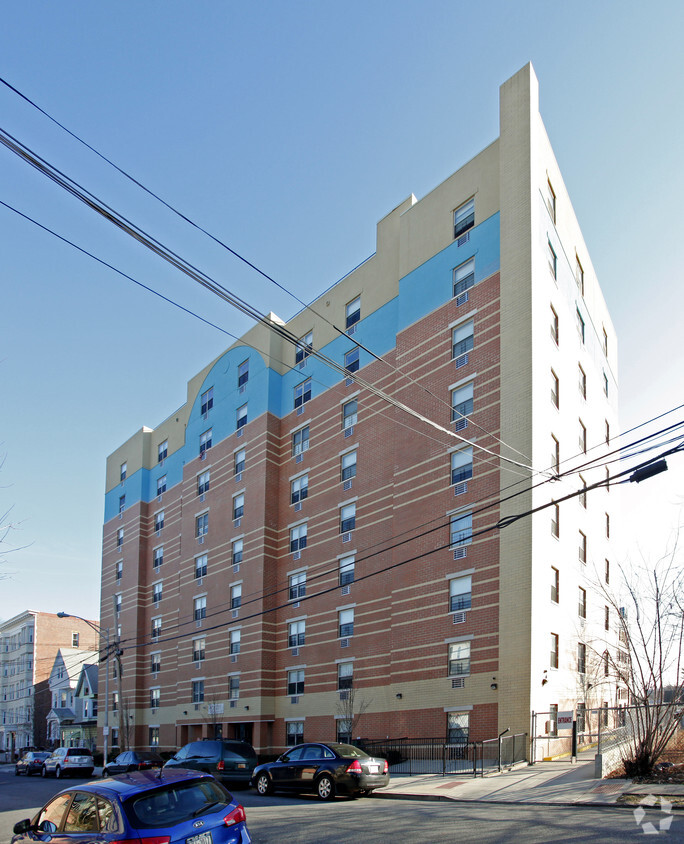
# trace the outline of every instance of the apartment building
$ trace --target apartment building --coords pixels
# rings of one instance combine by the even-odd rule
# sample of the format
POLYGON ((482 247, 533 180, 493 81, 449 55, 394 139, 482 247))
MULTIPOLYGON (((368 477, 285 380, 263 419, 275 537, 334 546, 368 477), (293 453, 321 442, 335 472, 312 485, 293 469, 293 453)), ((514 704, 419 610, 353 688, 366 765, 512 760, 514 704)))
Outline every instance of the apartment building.
POLYGON ((530 733, 532 711, 551 713, 546 729, 555 731, 553 712, 616 704, 620 692, 603 656, 607 649, 616 659, 617 630, 600 588, 609 575, 616 492, 602 487, 555 505, 564 495, 606 478, 604 458, 617 431, 617 342, 612 323, 539 112, 537 80, 529 64, 500 87, 500 136, 420 201, 412 195, 378 223, 376 253, 286 323, 272 313, 188 382, 187 402, 156 428, 142 427, 107 460, 102 586, 102 624, 118 631, 123 652, 122 692, 137 746, 175 747, 197 737, 217 734, 246 739, 267 754, 303 739, 444 735, 450 741, 489 739, 504 729, 530 733))
POLYGON ((47 746, 47 719, 52 704, 49 686, 49 679, 59 648, 85 648, 90 651, 98 649, 98 636, 83 620, 74 617, 59 618, 54 614, 27 610, 0 624, 0 752, 9 762, 20 748, 31 746, 47 746))

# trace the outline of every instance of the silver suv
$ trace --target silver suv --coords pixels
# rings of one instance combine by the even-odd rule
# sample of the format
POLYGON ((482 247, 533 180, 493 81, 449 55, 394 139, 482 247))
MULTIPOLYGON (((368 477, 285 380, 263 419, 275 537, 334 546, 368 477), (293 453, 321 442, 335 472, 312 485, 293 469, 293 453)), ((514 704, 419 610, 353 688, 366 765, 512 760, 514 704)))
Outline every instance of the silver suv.
POLYGON ((58 778, 65 776, 75 776, 91 777, 94 769, 94 761, 90 750, 82 747, 60 747, 44 760, 41 776, 46 777, 53 775, 58 778))

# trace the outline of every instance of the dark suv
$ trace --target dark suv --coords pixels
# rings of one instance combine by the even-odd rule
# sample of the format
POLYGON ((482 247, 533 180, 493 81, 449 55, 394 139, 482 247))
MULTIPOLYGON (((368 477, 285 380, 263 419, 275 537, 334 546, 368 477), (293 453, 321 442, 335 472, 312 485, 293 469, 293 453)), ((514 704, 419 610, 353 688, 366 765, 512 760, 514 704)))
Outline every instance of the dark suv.
POLYGON ((246 742, 226 740, 199 740, 185 745, 165 764, 164 768, 183 768, 197 770, 209 773, 225 784, 238 784, 249 785, 252 773, 258 762, 254 748, 246 742))

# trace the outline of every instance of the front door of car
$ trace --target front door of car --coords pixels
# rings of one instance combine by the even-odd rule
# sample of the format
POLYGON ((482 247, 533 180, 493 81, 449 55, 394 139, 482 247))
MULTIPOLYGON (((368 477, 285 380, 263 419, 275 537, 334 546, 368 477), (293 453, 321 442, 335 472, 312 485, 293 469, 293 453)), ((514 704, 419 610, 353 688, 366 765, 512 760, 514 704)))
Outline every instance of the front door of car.
POLYGON ((313 744, 304 746, 299 759, 294 761, 291 777, 293 786, 300 788, 308 788, 313 781, 320 767, 323 757, 323 749, 318 745, 313 744))
POLYGON ((289 751, 281 756, 278 761, 269 769, 275 786, 284 788, 295 787, 294 776, 295 766, 301 758, 304 746, 298 746, 289 751))

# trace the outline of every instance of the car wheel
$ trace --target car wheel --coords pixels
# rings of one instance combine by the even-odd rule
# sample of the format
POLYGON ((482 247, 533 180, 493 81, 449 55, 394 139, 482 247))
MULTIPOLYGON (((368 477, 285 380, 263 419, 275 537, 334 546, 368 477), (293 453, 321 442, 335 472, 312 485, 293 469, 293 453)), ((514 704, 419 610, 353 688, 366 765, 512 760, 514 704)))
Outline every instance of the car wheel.
POLYGON ((103 768, 102 774, 102 778, 105 778, 111 776, 106 768, 103 768))
POLYGON ((45 766, 44 765, 41 769, 41 775, 43 778, 47 778, 48 774, 47 775, 47 770, 45 766))
POLYGON ((31 768, 29 767, 27 767, 26 772, 26 776, 29 777, 32 775, 31 768))
POLYGON ((62 771, 60 766, 57 766, 55 770, 55 777, 58 779, 62 777, 62 771))
POLYGON ((318 779, 316 786, 317 796, 322 800, 329 800, 333 798, 335 794, 335 786, 333 780, 329 775, 325 774, 318 779))
POLYGON ((20 774, 18 767, 15 766, 15 776, 19 776, 20 774))
POLYGON ((257 778, 256 785, 256 789, 259 795, 264 796, 273 793, 273 787, 272 782, 270 778, 267 774, 263 773, 257 778))

